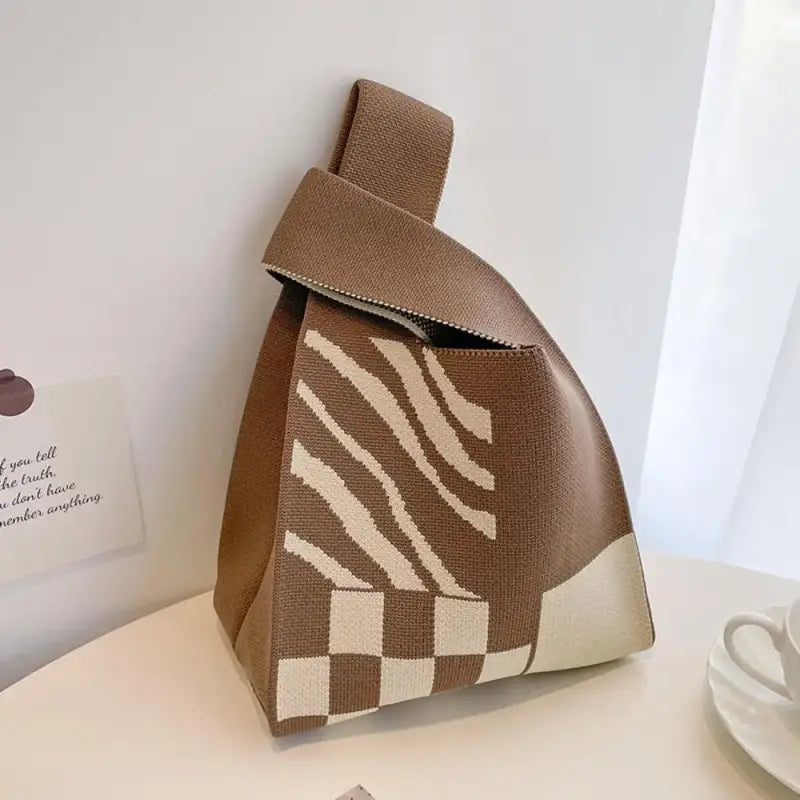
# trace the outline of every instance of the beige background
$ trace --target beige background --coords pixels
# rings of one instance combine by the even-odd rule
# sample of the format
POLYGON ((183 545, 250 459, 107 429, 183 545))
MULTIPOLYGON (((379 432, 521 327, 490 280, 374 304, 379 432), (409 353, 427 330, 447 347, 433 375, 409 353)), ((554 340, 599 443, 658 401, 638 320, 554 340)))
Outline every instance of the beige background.
POLYGON ((140 477, 147 545, 123 556, 105 556, 37 578, 0 587, 0 687, 80 641, 155 607, 212 585, 216 540, 236 430, 254 358, 277 288, 257 265, 277 216, 307 165, 325 163, 352 78, 368 75, 442 107, 457 119, 453 166, 440 214, 440 226, 495 264, 513 281, 573 359, 606 418, 635 502, 704 63, 712 1, 665 3, 649 0, 499 2, 410 0, 400 4, 347 0, 339 3, 169 0, 135 3, 130 0, 33 0, 0 5, 0 298, 0 346, 4 362, 40 386, 81 377, 119 373, 128 403, 136 466, 140 477))

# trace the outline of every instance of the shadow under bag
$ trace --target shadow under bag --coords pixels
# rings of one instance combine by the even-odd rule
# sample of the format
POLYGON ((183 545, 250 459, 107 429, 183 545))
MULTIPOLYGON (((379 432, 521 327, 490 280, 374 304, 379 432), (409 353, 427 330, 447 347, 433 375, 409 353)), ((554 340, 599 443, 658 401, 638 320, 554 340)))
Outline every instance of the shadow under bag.
POLYGON ((310 169, 295 192, 268 246, 264 262, 283 287, 260 353, 239 434, 221 535, 215 607, 276 736, 334 723, 400 701, 497 678, 602 663, 651 646, 653 631, 640 561, 620 472, 604 425, 573 368, 519 295, 490 265, 432 226, 451 154, 452 122, 445 114, 379 84, 361 80, 355 84, 329 170, 310 169))

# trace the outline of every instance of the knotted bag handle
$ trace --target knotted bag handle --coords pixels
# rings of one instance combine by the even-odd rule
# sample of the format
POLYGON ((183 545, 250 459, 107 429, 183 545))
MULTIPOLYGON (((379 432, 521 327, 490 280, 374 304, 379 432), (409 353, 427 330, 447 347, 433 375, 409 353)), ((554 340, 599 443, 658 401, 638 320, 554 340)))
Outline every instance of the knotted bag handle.
POLYGON ((417 100, 378 83, 361 79, 352 88, 337 141, 328 168, 330 172, 349 182, 429 223, 434 221, 445 181, 453 142, 453 123, 449 116, 417 100))
POLYGON ((310 169, 303 179, 277 227, 263 258, 268 270, 279 279, 293 281, 324 294, 338 296, 399 313, 403 317, 442 324, 506 347, 549 345, 553 342, 514 288, 486 262, 432 225, 445 179, 452 142, 452 121, 443 113, 391 89, 369 81, 358 81, 353 89, 329 170, 310 169))

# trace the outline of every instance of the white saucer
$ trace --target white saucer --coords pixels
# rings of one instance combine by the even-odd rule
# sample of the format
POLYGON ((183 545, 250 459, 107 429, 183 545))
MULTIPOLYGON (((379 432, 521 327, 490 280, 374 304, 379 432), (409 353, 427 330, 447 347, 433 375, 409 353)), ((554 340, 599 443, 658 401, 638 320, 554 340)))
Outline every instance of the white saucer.
MULTIPOLYGON (((800 793, 800 708, 769 690, 747 675, 734 664, 725 648, 721 633, 708 655, 707 678, 714 704, 724 725, 730 734, 757 764, 794 791, 800 793)), ((781 679, 780 660, 766 633, 751 625, 736 632, 736 640, 743 656, 768 675, 781 679)), ((777 621, 783 621, 785 608, 773 607, 762 612, 777 621)))

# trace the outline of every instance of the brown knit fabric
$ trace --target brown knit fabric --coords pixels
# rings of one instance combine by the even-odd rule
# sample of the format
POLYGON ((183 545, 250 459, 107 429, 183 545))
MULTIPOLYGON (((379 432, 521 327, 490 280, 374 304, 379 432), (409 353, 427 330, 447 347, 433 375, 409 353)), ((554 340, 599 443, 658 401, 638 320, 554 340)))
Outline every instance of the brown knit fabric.
POLYGON ((565 357, 511 286, 482 260, 431 226, 446 172, 453 130, 447 116, 385 87, 361 80, 354 88, 328 174, 313 169, 303 180, 266 250, 268 269, 286 283, 260 354, 240 433, 223 524, 215 605, 276 736, 324 725, 395 702, 510 675, 596 663, 648 647, 653 636, 645 589, 622 481, 611 444, 594 406, 565 357))
POLYGON ((387 87, 367 80, 359 80, 353 87, 338 140, 328 169, 345 180, 428 222, 434 221, 447 170, 453 138, 452 120, 441 112, 387 87))
POLYGON ((220 539, 217 581, 214 598, 215 608, 231 642, 235 641, 245 615, 261 584, 273 546, 283 443, 282 433, 286 419, 286 406, 297 338, 305 308, 305 291, 290 284, 283 289, 273 313, 257 362, 240 429, 230 480, 220 539))

